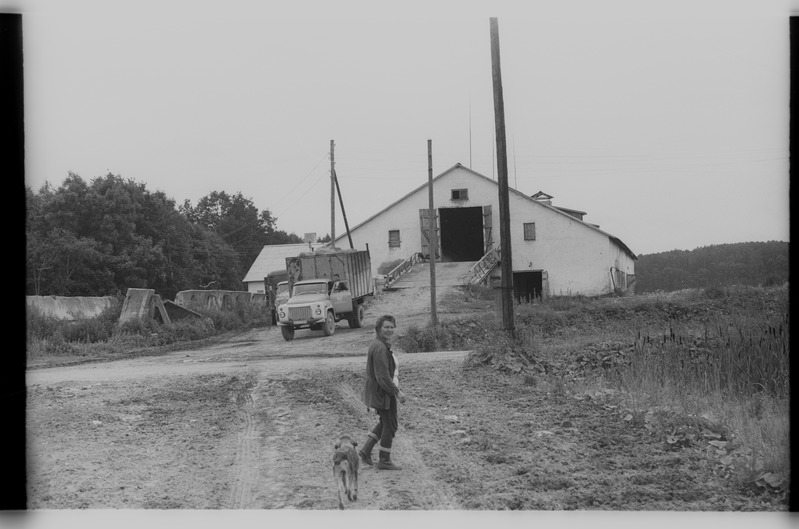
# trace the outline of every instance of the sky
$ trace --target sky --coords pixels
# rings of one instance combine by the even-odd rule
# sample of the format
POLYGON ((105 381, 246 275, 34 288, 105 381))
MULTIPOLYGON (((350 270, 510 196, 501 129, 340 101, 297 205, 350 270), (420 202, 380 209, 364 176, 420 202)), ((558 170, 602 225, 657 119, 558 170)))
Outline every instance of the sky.
MULTIPOLYGON (((431 141, 434 176, 459 163, 491 178, 498 178, 489 18, 497 17, 504 105, 509 186, 529 195, 542 191, 554 196, 553 205, 586 211, 585 220, 620 238, 636 255, 746 241, 789 240, 789 16, 799 12, 799 0, 613 1, 402 1, 390 9, 355 0, 290 2, 175 0, 166 1, 0 0, 0 12, 23 13, 26 153, 26 184, 37 192, 46 181, 57 188, 71 171, 87 181, 111 173, 146 184, 148 191, 162 191, 179 204, 196 201, 214 191, 241 194, 276 217, 278 229, 297 234, 331 232, 330 141, 348 223, 351 228, 428 181, 427 141, 431 141)), ((337 201, 335 232, 344 234, 343 218, 337 201)))

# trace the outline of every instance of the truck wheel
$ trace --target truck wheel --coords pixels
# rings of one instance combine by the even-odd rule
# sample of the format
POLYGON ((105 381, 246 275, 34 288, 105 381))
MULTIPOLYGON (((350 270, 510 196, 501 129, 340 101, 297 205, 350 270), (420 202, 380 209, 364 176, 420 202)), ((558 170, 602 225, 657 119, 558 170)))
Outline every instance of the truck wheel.
POLYGON ((364 309, 362 304, 357 304, 354 308, 348 321, 350 328, 361 328, 363 324, 364 316, 364 309))
POLYGON ((290 326, 281 326, 281 333, 285 341, 290 341, 294 339, 295 332, 294 327, 290 326))
POLYGON ((332 310, 327 312, 326 319, 323 326, 323 331, 325 336, 330 336, 335 333, 336 324, 335 317, 332 310))

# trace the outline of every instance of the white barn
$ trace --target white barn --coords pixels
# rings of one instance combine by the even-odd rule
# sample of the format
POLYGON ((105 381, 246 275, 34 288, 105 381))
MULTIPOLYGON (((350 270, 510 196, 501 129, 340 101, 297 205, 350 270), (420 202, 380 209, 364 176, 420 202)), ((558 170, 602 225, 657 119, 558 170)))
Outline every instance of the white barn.
POLYGON ((309 243, 268 245, 265 245, 253 263, 242 281, 247 285, 247 291, 251 293, 265 293, 265 278, 271 273, 286 269, 286 257, 296 257, 303 252, 307 252, 324 245, 321 243, 309 243))
MULTIPOLYGON (((550 196, 540 192, 530 196, 509 188, 509 207, 514 295, 521 298, 556 295, 582 295, 593 296, 634 289, 636 255, 619 239, 582 220, 585 212, 552 206, 550 196)), ((457 164, 433 179, 434 207, 436 211, 438 238, 438 254, 442 261, 479 261, 489 250, 500 247, 498 182, 457 164)), ((355 249, 369 248, 374 277, 381 264, 407 258, 419 252, 428 258, 430 253, 427 235, 429 204, 428 184, 426 183, 349 230, 355 249)), ((346 233, 336 238, 336 247, 350 247, 346 233)), ((500 272, 498 266, 491 275, 496 279, 500 272)))

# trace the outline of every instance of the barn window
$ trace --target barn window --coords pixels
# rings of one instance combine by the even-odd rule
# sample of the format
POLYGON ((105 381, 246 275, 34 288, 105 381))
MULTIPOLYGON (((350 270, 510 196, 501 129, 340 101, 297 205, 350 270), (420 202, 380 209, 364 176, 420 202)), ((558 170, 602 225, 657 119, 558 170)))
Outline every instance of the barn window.
POLYGON ((468 200, 468 189, 451 189, 451 200, 456 201, 463 201, 468 200))
POLYGON ((400 230, 389 230, 388 235, 389 233, 389 248, 399 248, 401 243, 400 238, 400 230))
POLYGON ((536 236, 535 223, 524 223, 524 240, 536 240, 536 236))

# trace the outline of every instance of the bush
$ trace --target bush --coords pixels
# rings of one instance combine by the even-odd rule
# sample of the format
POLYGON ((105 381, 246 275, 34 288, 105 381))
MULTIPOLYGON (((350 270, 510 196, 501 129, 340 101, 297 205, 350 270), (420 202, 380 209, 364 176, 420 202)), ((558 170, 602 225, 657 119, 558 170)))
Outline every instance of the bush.
POLYGON ((471 348, 485 340, 488 332, 480 319, 441 323, 436 327, 428 326, 421 328, 414 326, 409 327, 407 331, 398 341, 398 346, 408 353, 427 352, 471 348))
POLYGON ((42 313, 41 310, 34 306, 27 306, 26 311, 26 327, 27 341, 31 342, 35 340, 43 340, 53 336, 61 327, 62 323, 55 319, 49 318, 42 313))
POLYGON ((539 361, 539 346, 530 330, 518 329, 512 332, 497 330, 492 333, 490 340, 477 347, 475 351, 469 357, 467 363, 472 366, 488 365, 502 371, 517 373, 543 372, 547 369, 544 363, 539 361))
POLYGON ((410 353, 427 352, 436 351, 438 343, 436 336, 436 332, 435 328, 429 326, 421 329, 415 326, 411 326, 403 336, 398 340, 398 344, 405 352, 410 353))
POLYGON ((37 358, 52 356, 58 357, 63 356, 69 356, 75 354, 75 348, 65 340, 59 329, 46 338, 28 339, 27 347, 27 357, 29 360, 37 358))
POLYGON ((704 294, 706 298, 713 299, 718 299, 726 297, 727 293, 723 287, 717 285, 713 285, 704 289, 704 294))
POLYGON ((181 320, 168 324, 159 325, 150 336, 150 340, 153 345, 167 345, 175 343, 200 340, 217 334, 213 321, 207 317, 200 319, 191 319, 181 320))
POLYGON ((390 261, 386 261, 380 264, 377 271, 381 276, 390 272, 405 260, 403 259, 397 259, 390 261))

